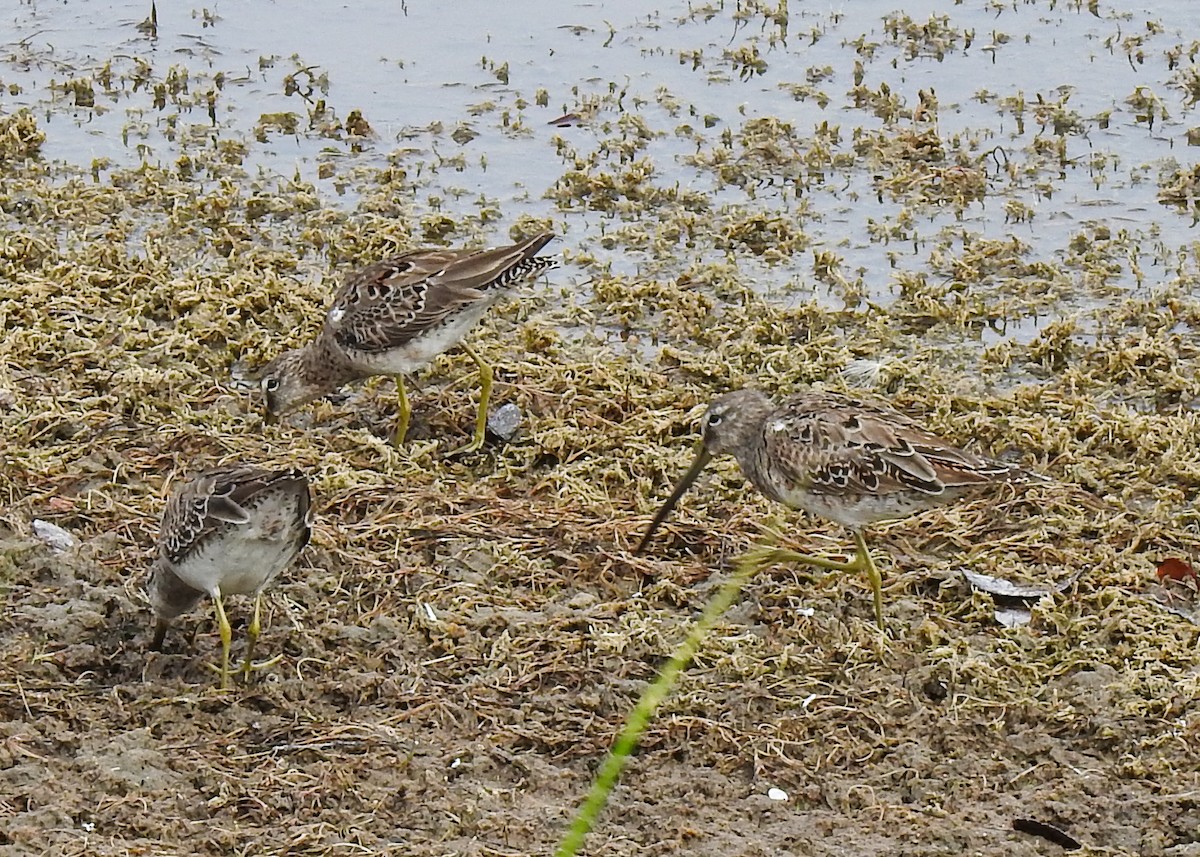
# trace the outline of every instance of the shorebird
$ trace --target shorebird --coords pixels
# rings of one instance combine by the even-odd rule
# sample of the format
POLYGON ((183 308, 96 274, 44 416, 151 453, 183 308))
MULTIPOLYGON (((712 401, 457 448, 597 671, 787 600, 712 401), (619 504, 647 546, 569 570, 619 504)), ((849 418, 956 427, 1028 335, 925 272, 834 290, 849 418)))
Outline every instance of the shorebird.
POLYGON ((704 416, 695 460, 653 520, 635 553, 644 552, 654 533, 715 454, 734 454, 745 477, 764 495, 787 506, 842 524, 851 530, 857 548, 853 559, 846 562, 779 548, 763 552, 764 562, 800 562, 833 570, 866 572, 872 590, 876 623, 883 628, 881 575, 867 547, 864 532, 871 523, 900 519, 998 485, 1020 483, 1042 478, 1019 467, 968 453, 933 434, 920 423, 883 403, 829 392, 809 391, 792 396, 777 405, 761 391, 746 388, 714 399, 704 416))
POLYGON ((193 608, 206 593, 213 598, 222 645, 221 688, 228 687, 232 632, 222 601, 229 594, 254 594, 254 615, 247 629, 247 645, 242 670, 243 677, 278 660, 256 665, 251 658, 259 635, 262 591, 294 561, 309 540, 311 529, 311 501, 308 478, 298 469, 272 471, 256 467, 235 465, 206 470, 171 493, 164 511, 157 548, 159 552, 150 570, 146 591, 158 620, 151 650, 160 650, 171 620, 193 608))
POLYGON ((278 416, 354 381, 375 375, 394 375, 399 399, 399 419, 394 441, 399 446, 407 433, 411 412, 403 375, 416 371, 453 346, 459 345, 478 367, 482 387, 473 440, 456 452, 473 452, 484 445, 493 375, 491 367, 462 339, 509 288, 557 265, 556 259, 536 255, 555 235, 545 232, 515 244, 486 250, 422 249, 378 261, 348 275, 333 302, 318 336, 304 347, 286 352, 269 362, 258 375, 269 417, 278 416))

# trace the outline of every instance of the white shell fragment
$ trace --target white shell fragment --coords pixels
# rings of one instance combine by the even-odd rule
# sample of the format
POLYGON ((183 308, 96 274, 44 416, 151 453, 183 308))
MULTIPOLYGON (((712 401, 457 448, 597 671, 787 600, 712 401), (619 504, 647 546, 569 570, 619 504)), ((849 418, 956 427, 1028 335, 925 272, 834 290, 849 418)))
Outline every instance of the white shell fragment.
POLYGON ((777 801, 787 801, 789 797, 788 793, 783 789, 776 787, 772 787, 767 791, 767 795, 770 800, 777 801))
POLYGON ((963 568, 962 573, 972 588, 980 590, 996 596, 1029 600, 1036 600, 1052 591, 1051 587, 1043 585, 1020 584, 1001 578, 973 572, 963 568))
POLYGON ((32 523, 32 528, 35 536, 57 553, 67 552, 79 544, 78 539, 66 530, 45 520, 35 519, 32 523))
POLYGON ((1020 607, 1010 608, 1001 608, 997 607, 994 613, 996 620, 1002 626, 1008 628, 1015 628, 1029 623, 1032 618, 1032 613, 1029 609, 1020 607))
POLYGON ((994 617, 1000 625, 1009 628, 1019 627, 1032 621, 1031 604, 1041 598, 1054 592, 1063 592, 1076 582, 1081 572, 1076 573, 1052 586, 1032 584, 1019 584, 1002 578, 973 572, 967 569, 962 569, 962 574, 972 588, 992 595, 997 601, 994 617))

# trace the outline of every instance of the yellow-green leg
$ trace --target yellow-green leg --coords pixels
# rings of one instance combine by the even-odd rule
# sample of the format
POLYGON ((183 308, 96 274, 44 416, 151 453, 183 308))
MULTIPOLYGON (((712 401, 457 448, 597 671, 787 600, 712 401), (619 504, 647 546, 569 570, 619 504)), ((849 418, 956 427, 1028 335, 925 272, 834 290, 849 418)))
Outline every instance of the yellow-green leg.
POLYGON ((262 593, 258 592, 255 597, 252 619, 247 629, 247 644, 244 661, 241 670, 244 680, 248 680, 250 672, 268 668, 281 660, 282 654, 259 664, 253 664, 253 654, 256 643, 260 635, 261 625, 261 609, 262 593))
POLYGON ((848 562, 802 553, 788 549, 766 546, 761 546, 753 549, 744 555, 745 559, 755 565, 757 570, 773 564, 792 562, 806 564, 829 570, 840 571, 857 571, 861 569, 856 559, 848 562))
POLYGON ((219 671, 220 677, 220 686, 223 690, 229 688, 229 665, 232 636, 232 630, 224 609, 221 594, 218 590, 213 596, 218 622, 220 637, 222 645, 222 658, 219 671))
POLYGON ((882 597, 882 576, 869 551, 862 531, 855 529, 853 533, 857 549, 854 564, 865 570, 872 590, 874 609, 877 625, 881 630, 885 627, 883 618, 882 597))
POLYGON ((397 448, 402 445, 407 434, 411 415, 411 408, 403 376, 397 375, 395 379, 397 388, 399 407, 399 418, 393 442, 397 448))
POLYGON ((460 346, 466 354, 475 362, 478 368, 481 387, 481 391, 473 439, 464 446, 454 450, 452 454, 464 454, 477 451, 482 448, 486 437, 486 433, 488 412, 493 384, 493 369, 474 350, 464 343, 460 346))
POLYGON ((855 557, 849 562, 841 561, 802 553, 788 549, 772 547, 761 547, 751 550, 746 556, 746 560, 753 563, 758 569, 773 564, 790 562, 806 564, 829 570, 849 572, 865 572, 872 590, 876 622, 879 628, 885 628, 882 606, 882 576, 869 552, 862 531, 853 530, 856 547, 855 557))

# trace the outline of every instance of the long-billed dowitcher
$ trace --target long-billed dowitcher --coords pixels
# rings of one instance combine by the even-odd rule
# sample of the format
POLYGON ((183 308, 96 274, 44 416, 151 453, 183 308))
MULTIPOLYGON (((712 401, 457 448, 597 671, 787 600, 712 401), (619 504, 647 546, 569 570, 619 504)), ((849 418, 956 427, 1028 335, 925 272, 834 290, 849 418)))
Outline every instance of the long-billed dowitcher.
POLYGON ((981 457, 953 446, 889 405, 830 392, 810 391, 791 396, 778 405, 757 389, 743 389, 715 398, 705 413, 695 461, 652 521, 636 552, 642 552, 659 526, 715 454, 733 453, 745 477, 768 498, 843 525, 852 531, 856 547, 855 557, 847 562, 785 550, 768 551, 769 560, 801 562, 835 570, 866 572, 872 589, 876 622, 883 628, 881 575, 865 543, 864 530, 871 523, 899 519, 961 498, 990 486, 1039 478, 1019 467, 981 457))
POLYGON ((275 471, 246 466, 228 466, 205 470, 173 492, 165 506, 158 543, 158 555, 151 568, 146 590, 158 622, 151 648, 159 651, 171 620, 192 608, 206 593, 213 597, 222 645, 221 688, 228 687, 232 631, 224 609, 223 597, 232 594, 253 594, 255 598, 253 617, 247 629, 247 645, 242 671, 245 678, 252 670, 272 664, 253 665, 253 650, 259 635, 262 592, 282 570, 290 565, 308 542, 311 530, 311 501, 308 478, 297 469, 275 471))
POLYGON ((482 387, 473 440, 459 452, 478 450, 484 443, 493 375, 491 367, 461 340, 508 288, 556 265, 556 260, 536 255, 555 235, 546 232, 515 244, 486 250, 427 249, 414 251, 376 262, 349 274, 327 314, 320 334, 306 346, 281 354, 265 366, 258 376, 269 416, 277 416, 350 383, 374 375, 394 375, 399 399, 399 419, 394 442, 401 443, 407 433, 411 411, 403 376, 419 369, 456 344, 477 364, 482 387))

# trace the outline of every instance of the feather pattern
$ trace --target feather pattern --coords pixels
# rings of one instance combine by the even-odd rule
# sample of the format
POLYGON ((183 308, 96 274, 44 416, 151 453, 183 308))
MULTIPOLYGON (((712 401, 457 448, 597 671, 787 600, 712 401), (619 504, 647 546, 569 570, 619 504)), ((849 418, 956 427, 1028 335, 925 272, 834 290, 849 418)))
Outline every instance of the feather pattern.
POLYGON ((303 523, 301 536, 305 545, 309 535, 311 501, 307 478, 297 469, 273 471, 249 466, 235 465, 206 470, 171 495, 164 512, 159 545, 161 555, 171 563, 178 564, 203 545, 206 540, 229 529, 229 525, 240 526, 251 522, 251 511, 268 495, 278 492, 294 495, 297 521, 303 523))
POLYGON ((883 402, 822 391, 808 391, 788 398, 777 406, 758 390, 741 390, 716 399, 706 414, 705 445, 713 453, 732 452, 749 480, 770 498, 852 527, 903 516, 956 499, 989 484, 1027 481, 1032 475, 1017 466, 991 460, 957 447, 929 432, 919 423, 883 402))
POLYGON ((465 254, 454 250, 428 250, 411 252, 372 264, 348 276, 326 319, 337 344, 349 352, 377 352, 398 348, 446 324, 448 320, 476 305, 481 311, 497 299, 506 287, 555 266, 557 260, 533 255, 554 236, 548 232, 522 244, 465 254))
POLYGON ((148 587, 153 609, 161 618, 171 618, 192 608, 202 595, 259 592, 281 571, 291 563, 307 543, 311 533, 311 498, 307 476, 297 469, 273 471, 250 466, 236 465, 205 470, 173 492, 165 506, 158 544, 158 558, 152 567, 148 587))
POLYGON ((306 347, 282 354, 265 367, 260 375, 269 413, 280 414, 353 381, 377 374, 401 375, 420 369, 440 353, 458 344, 509 286, 527 280, 558 264, 554 258, 536 256, 555 235, 549 231, 509 246, 473 251, 441 248, 418 250, 375 262, 349 274, 334 299, 318 337, 306 347))

